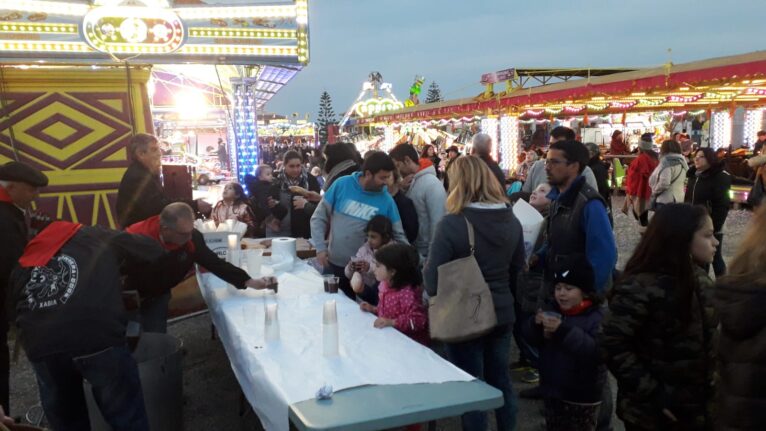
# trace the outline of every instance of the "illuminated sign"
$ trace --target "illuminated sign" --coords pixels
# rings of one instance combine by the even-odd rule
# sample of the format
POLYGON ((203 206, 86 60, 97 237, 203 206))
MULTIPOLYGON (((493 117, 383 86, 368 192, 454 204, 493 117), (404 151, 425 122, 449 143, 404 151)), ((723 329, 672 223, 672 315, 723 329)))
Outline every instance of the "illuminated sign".
POLYGON ((482 74, 480 83, 483 85, 492 84, 509 80, 513 79, 515 75, 515 69, 511 68, 512 69, 507 69, 496 72, 482 74))
POLYGON ((385 112, 401 109, 405 106, 400 102, 396 100, 388 98, 380 98, 376 99, 370 99, 358 102, 352 107, 353 112, 359 117, 364 117, 379 114, 385 112))
POLYGON ((306 65, 309 61, 308 12, 308 0, 291 0, 267 4, 244 5, 208 4, 201 2, 191 5, 169 2, 165 0, 96 0, 93 4, 40 0, 0 0, 0 61, 37 61, 70 63, 75 62, 97 63, 128 59, 134 64, 177 64, 190 62, 247 65, 306 65))
POLYGON ((182 44, 184 40, 184 25, 178 16, 170 10, 140 7, 102 7, 91 10, 84 18, 83 27, 86 42, 100 52, 137 54, 144 53, 168 53, 176 51, 182 44))

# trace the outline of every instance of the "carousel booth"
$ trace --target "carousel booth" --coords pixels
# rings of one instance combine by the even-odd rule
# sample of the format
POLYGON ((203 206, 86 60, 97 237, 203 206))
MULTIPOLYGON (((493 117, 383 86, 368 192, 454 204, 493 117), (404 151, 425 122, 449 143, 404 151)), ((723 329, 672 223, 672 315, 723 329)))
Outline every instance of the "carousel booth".
POLYGON ((394 95, 392 85, 383 81, 382 75, 378 72, 372 72, 363 84, 360 94, 346 112, 339 125, 348 139, 354 142, 358 150, 363 153, 369 150, 377 150, 388 151, 399 143, 408 142, 420 149, 426 145, 436 145, 438 152, 456 144, 463 152, 466 143, 477 130, 480 117, 467 117, 456 120, 436 120, 420 122, 396 123, 390 124, 374 121, 377 117, 389 112, 395 112, 407 106, 415 106, 420 103, 414 93, 422 84, 424 77, 416 77, 416 81, 410 89, 410 97, 403 103, 394 95))
MULTIPOLYGON (((207 131, 220 134, 225 129, 233 175, 241 177, 257 163, 256 109, 264 104, 308 62, 307 0, 252 6, 198 3, 193 6, 164 0, 124 1, 0 1, 3 18, 0 23, 0 95, 3 118, 0 141, 0 163, 17 160, 39 167, 51 180, 36 203, 38 208, 56 218, 115 227, 114 207, 118 184, 128 164, 126 146, 133 134, 163 132, 166 112, 158 112, 160 129, 156 130, 149 94, 151 67, 157 64, 208 64, 208 75, 214 77, 217 97, 212 104, 224 107, 225 124, 211 124, 207 131)), ((181 114, 205 112, 205 105, 195 105, 187 100, 181 114)), ((176 123, 173 132, 184 129, 178 118, 169 118, 176 123)), ((188 67, 188 76, 195 76, 194 67, 188 67)), ((164 81, 172 80, 163 74, 164 81)))
MULTIPOLYGON (((36 209, 56 219, 116 227, 115 206, 118 186, 128 165, 126 146, 136 133, 158 133, 171 140, 179 131, 186 139, 192 131, 198 139, 205 133, 226 137, 231 175, 242 177, 253 170, 258 158, 255 112, 308 63, 308 0, 297 0, 255 5, 196 2, 157 0, 72 0, 68 1, 0 0, 0 163, 16 160, 32 165, 45 173, 51 181, 34 204, 36 209), (153 112, 151 98, 158 84, 162 87, 157 112, 153 112), (206 66, 209 86, 199 86, 198 69, 206 66), (155 64, 166 67, 152 80, 152 69, 155 64), (174 99, 172 110, 162 103, 174 99), (178 81, 178 74, 186 75, 189 79, 178 81)), ((179 430, 183 427, 180 342, 169 335, 142 336, 134 355, 138 361, 151 429, 179 430)), ((91 399, 90 415, 93 429, 108 429, 91 399)), ((191 181, 180 187, 191 196, 191 181)), ((198 303, 202 301, 196 283, 192 283, 198 303)), ((188 153, 192 146, 187 139, 183 143, 188 153)))

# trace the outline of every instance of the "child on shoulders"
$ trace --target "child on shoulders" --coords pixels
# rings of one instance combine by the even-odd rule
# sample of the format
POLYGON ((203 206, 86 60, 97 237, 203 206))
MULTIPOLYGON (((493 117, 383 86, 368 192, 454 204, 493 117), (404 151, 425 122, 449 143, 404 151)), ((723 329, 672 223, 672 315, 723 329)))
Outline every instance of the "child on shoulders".
POLYGON ((245 181, 250 197, 250 204, 255 215, 255 223, 259 228, 260 236, 265 236, 265 226, 270 223, 274 225, 278 224, 279 220, 272 215, 272 207, 269 206, 269 200, 272 196, 273 170, 271 166, 264 164, 257 166, 253 176, 247 174, 245 181))

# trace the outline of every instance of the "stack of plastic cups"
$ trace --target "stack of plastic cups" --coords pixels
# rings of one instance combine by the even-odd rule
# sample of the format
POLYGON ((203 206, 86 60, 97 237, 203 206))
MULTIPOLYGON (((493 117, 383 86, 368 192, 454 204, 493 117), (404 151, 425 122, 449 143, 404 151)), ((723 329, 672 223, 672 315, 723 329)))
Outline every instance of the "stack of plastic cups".
POLYGON ((278 305, 274 303, 265 305, 265 340, 267 343, 271 342, 278 341, 280 337, 280 331, 278 317, 278 305))
POLYGON ((324 303, 323 316, 323 328, 322 332, 323 338, 323 356, 328 357, 334 357, 339 355, 339 341, 338 324, 336 304, 336 300, 331 300, 324 303))
POLYGON ((261 273, 263 249, 249 249, 245 251, 245 258, 247 269, 247 271, 251 278, 257 278, 261 273))
POLYGON ((225 222, 227 227, 227 231, 229 232, 233 232, 233 230, 236 220, 232 219, 226 219, 225 222))
POLYGON ((240 251, 238 241, 238 236, 235 234, 228 234, 228 246, 227 261, 233 265, 239 266, 240 262, 240 251))

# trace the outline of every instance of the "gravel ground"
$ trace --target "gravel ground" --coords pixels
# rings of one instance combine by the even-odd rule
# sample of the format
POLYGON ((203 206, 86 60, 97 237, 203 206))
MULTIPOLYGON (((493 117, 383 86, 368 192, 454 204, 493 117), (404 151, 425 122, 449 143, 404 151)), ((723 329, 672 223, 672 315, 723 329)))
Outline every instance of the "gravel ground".
MULTIPOLYGON (((210 340, 210 319, 206 313, 171 325, 169 332, 183 340, 185 352, 184 363, 184 421, 186 430, 215 430, 256 429, 256 421, 250 413, 242 422, 239 417, 239 389, 225 353, 219 341, 210 340)), ((18 363, 11 366, 11 403, 15 416, 19 416, 39 401, 33 371, 22 354, 18 363)), ((615 215, 615 231, 619 252, 618 268, 622 269, 638 241, 637 222, 618 211, 615 215)), ((750 218, 750 212, 743 210, 731 210, 725 226, 723 251, 725 259, 730 260, 750 218)), ((541 413, 542 403, 528 400, 519 400, 519 430, 542 430, 543 421, 541 413)), ((460 430, 459 421, 455 418, 438 421, 437 429, 447 431, 460 430)), ((514 375, 514 388, 519 390, 529 387, 518 380, 519 375, 514 375)), ((620 209, 624 198, 617 196, 613 198, 613 207, 620 209)), ((622 424, 615 418, 615 430, 623 430, 622 424)), ((616 390, 614 382, 611 387, 616 390)))

